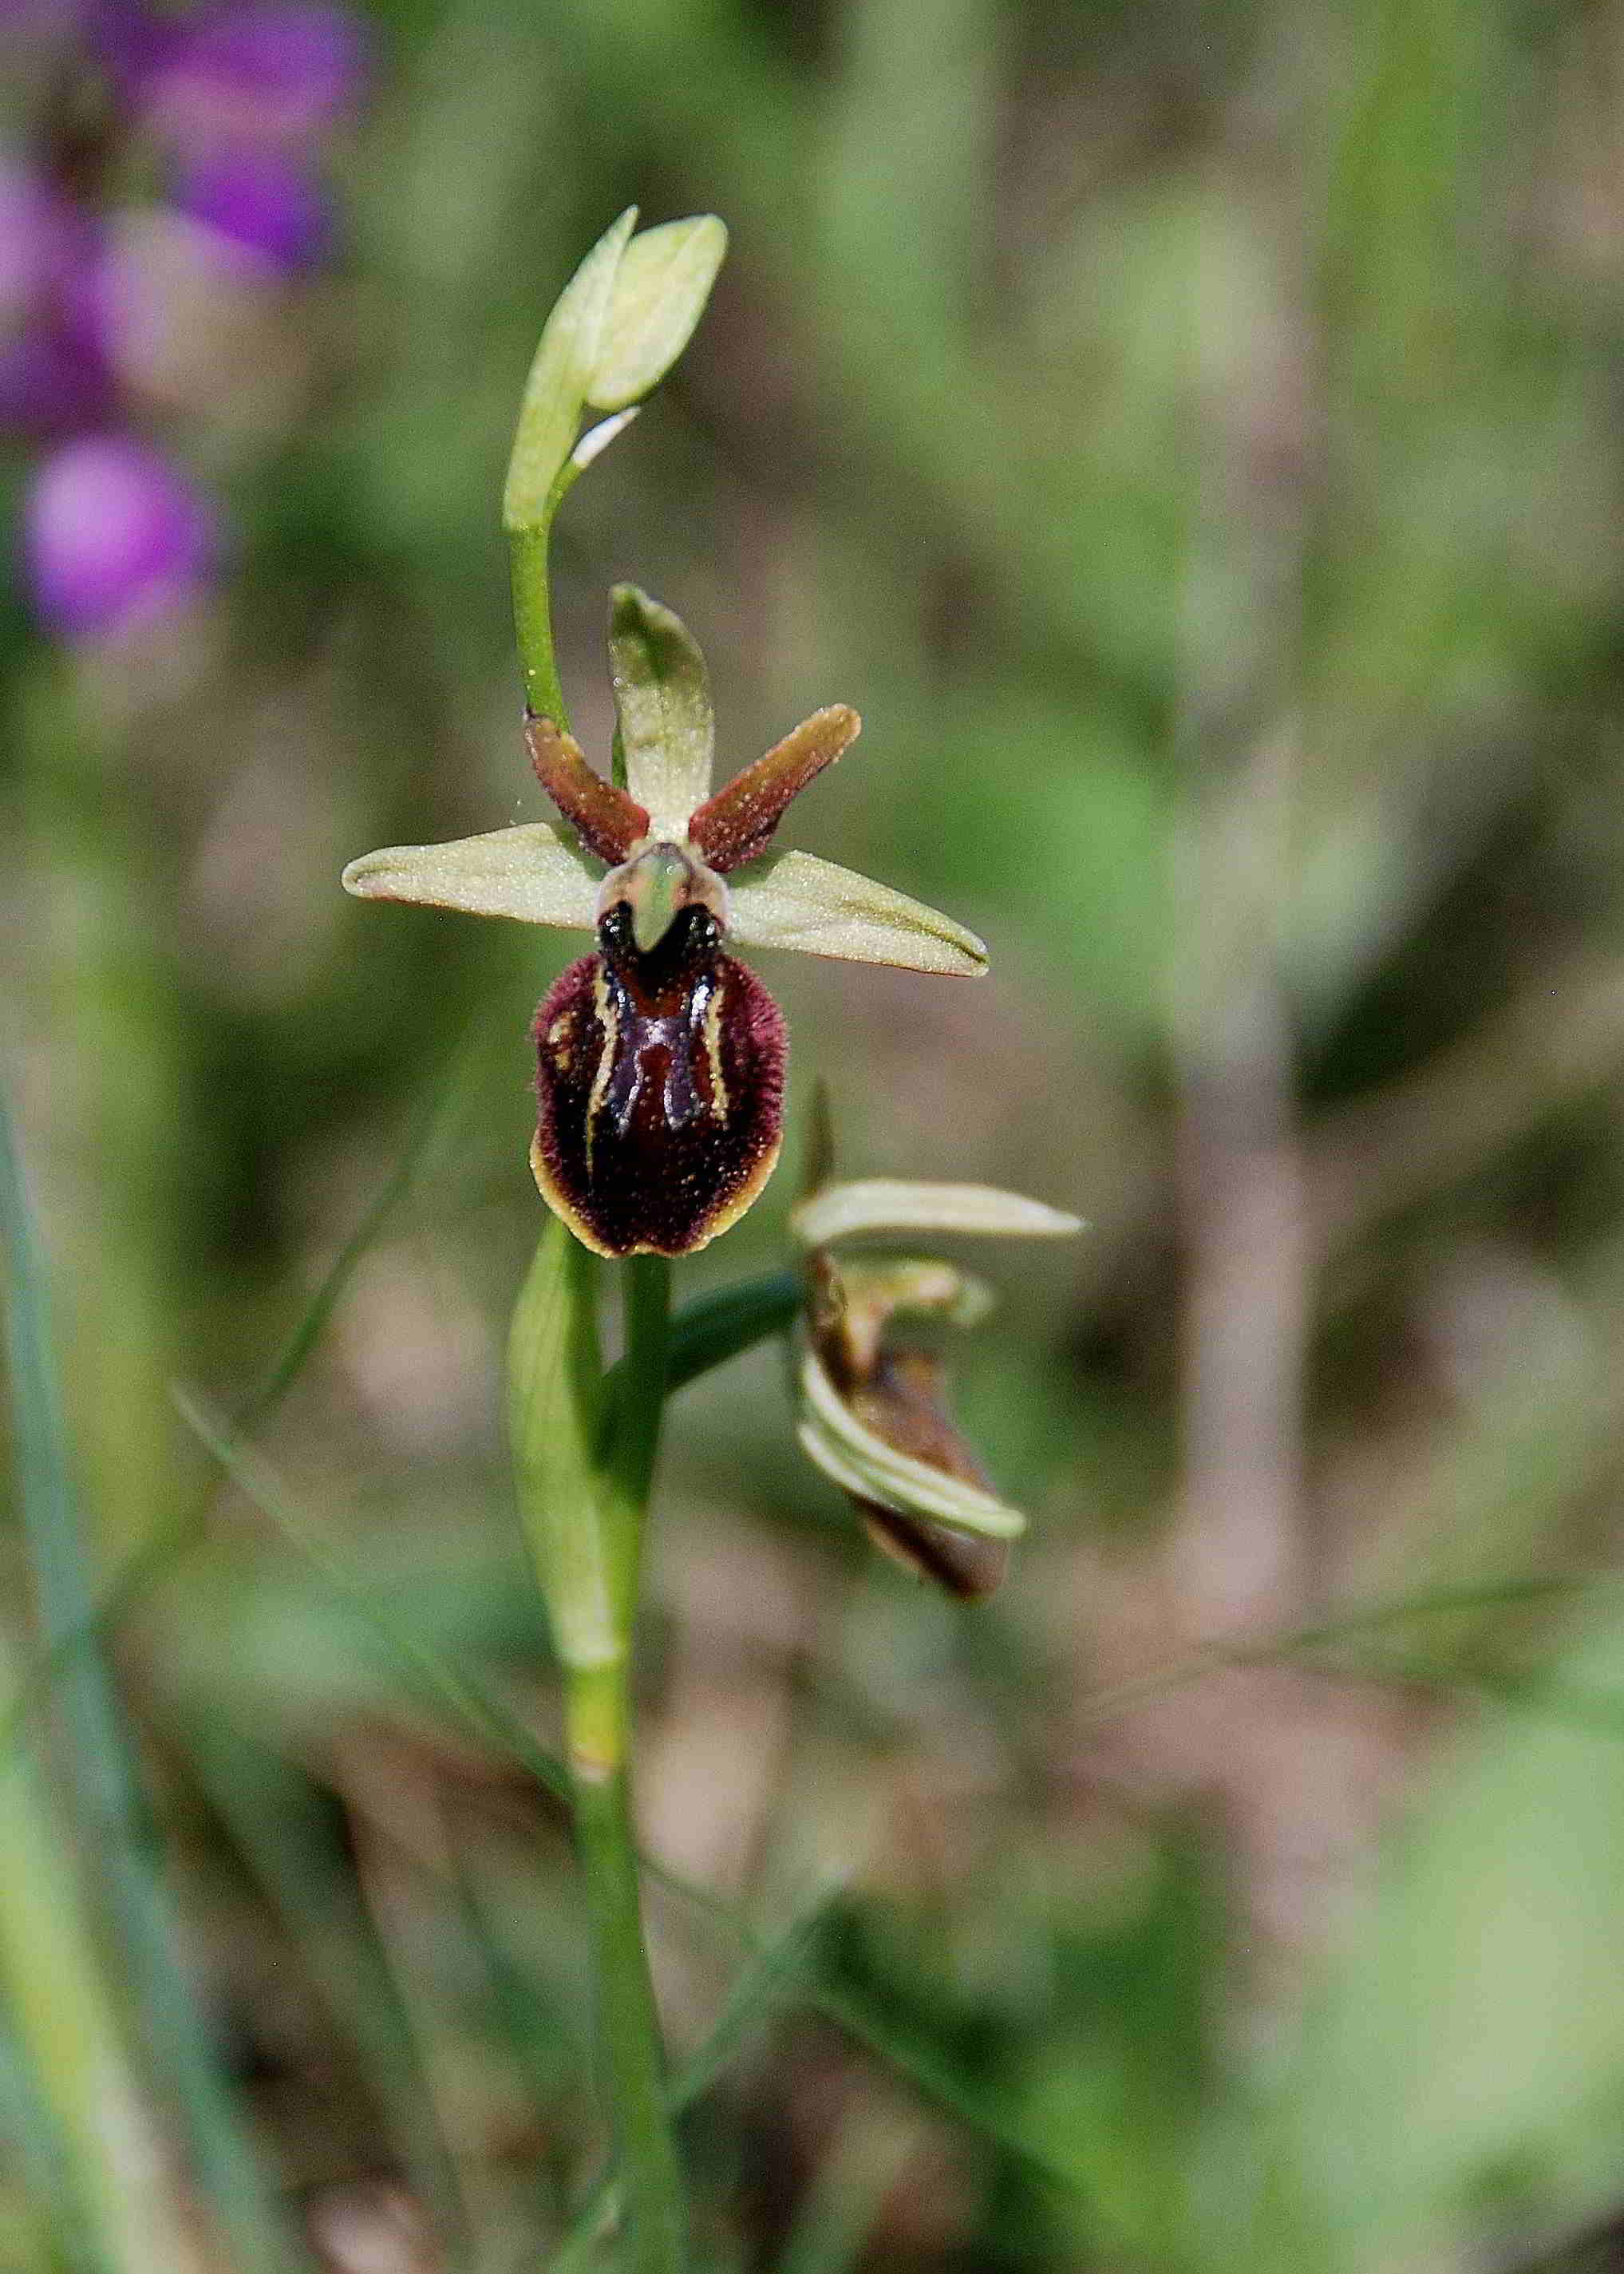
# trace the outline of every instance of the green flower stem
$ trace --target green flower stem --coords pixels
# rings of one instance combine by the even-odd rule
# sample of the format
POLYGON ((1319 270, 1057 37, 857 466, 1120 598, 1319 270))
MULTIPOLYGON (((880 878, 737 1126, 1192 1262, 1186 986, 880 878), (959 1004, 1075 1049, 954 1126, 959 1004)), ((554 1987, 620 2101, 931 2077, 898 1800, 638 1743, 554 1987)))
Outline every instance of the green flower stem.
POLYGON ((628 1660, 569 1681, 567 1710, 577 1836, 589 1897, 597 1964, 599 2056, 603 2089, 613 2112, 628 2245, 626 2264, 638 2274, 680 2274, 686 2256, 683 2189, 668 2112, 665 2067, 643 1935, 627 1758, 630 1720, 628 1660), (599 1766, 610 1749, 619 1752, 612 1768, 599 1766))
POLYGON ((576 1829, 590 1902, 598 1975, 600 2061, 620 2142, 630 2264, 641 2274, 675 2274, 684 2261, 684 2200, 669 2118, 665 2060, 643 1929, 630 1787, 631 1656, 640 1590, 643 1540, 662 1421, 670 1337, 670 1266, 663 1257, 633 1258, 622 1274, 627 1349, 622 1371, 601 1420, 598 1459, 605 1551, 620 1652, 611 1662, 567 1676, 566 1731, 575 1796, 576 1829))
POLYGON ((594 1260, 556 1220, 546 1228, 516 1308, 510 1349, 510 1414, 521 1510, 563 1670, 565 1730, 578 1844, 587 1888, 597 1969, 599 2053, 603 2090, 618 2146, 629 2266, 637 2274, 680 2274, 684 2255, 684 2198, 669 2120, 663 2049, 643 1932, 629 1774, 632 1721, 631 1667, 643 1533, 658 1442, 670 1346, 669 1268, 659 1259, 635 1258, 625 1273, 627 1351, 608 1391, 596 1336, 594 1260))
POLYGON ((640 1254, 626 1264, 623 1280, 626 1350, 605 1403, 607 1430, 599 1459, 614 1532, 613 1576, 618 1613, 628 1634, 635 1626, 640 1588, 643 1540, 667 1392, 671 1329, 671 1265, 665 1257, 640 1254))
POLYGON ((533 715, 549 717, 566 730, 568 724, 553 650, 548 564, 552 513, 536 525, 509 531, 512 588, 517 639, 528 710, 533 715))

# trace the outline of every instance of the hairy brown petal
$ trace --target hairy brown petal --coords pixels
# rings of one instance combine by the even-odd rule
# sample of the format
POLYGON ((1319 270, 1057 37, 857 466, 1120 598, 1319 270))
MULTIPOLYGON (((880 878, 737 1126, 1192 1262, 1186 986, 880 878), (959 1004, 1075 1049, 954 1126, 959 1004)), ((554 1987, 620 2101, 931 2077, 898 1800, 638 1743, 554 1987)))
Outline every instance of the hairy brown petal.
POLYGON ((628 794, 604 778, 589 764, 578 744, 550 719, 534 716, 526 719, 525 735, 535 772, 540 783, 590 851, 605 862, 620 865, 650 831, 650 816, 628 794))
POLYGON ((720 951, 720 927, 708 908, 684 907, 652 951, 638 951, 625 904, 608 909, 598 929, 602 952, 568 966, 541 1005, 536 1022, 539 1119, 530 1160, 542 1194, 586 1245, 605 1255, 686 1254, 703 1246, 739 1218, 764 1185, 779 1151, 786 1040, 782 1014, 754 974, 720 951))
POLYGON ((861 727, 858 713, 842 704, 820 710, 699 807, 690 818, 688 833, 711 868, 723 874, 763 853, 792 799, 850 745, 861 727))

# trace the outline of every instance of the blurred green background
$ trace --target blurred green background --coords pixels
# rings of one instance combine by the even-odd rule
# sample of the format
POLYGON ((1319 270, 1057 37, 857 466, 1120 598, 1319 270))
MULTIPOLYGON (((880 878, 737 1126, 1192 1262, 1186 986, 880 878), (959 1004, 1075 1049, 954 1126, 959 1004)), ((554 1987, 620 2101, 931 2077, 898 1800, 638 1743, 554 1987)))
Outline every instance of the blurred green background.
MULTIPOLYGON (((751 1216, 679 1276, 685 1294, 778 1263, 811 1079, 831 1084, 846 1171, 1007 1184, 1089 1217, 1084 1242, 977 1258, 1004 1300, 959 1356, 963 1419, 1034 1528, 999 1598, 966 1611, 911 1585, 796 1452, 778 1354, 756 1352, 673 1405, 653 1553, 640 1780, 661 1984, 707 2273, 1444 2274, 1624 2267, 1624 730, 1620 713, 1624 8, 1500 0, 474 0, 374 9, 371 91, 335 143, 338 242, 314 279, 165 305, 165 363, 129 412, 210 483, 228 537, 213 591, 123 638, 63 648, 4 603, 3 1064, 53 1308, 79 1532, 22 1322, 5 1647, 11 1686, 114 1587, 93 1648, 68 1643, 6 1725, 0 2265, 96 2268, 99 2189, 138 2269, 505 2270, 613 2261, 571 2226, 596 2165, 585 1941, 563 1811, 522 1742, 554 1740, 546 1645, 523 1572, 498 1418, 501 1334, 537 1233, 527 1019, 574 943, 340 894, 351 855, 543 816, 524 763, 497 500, 520 386, 554 293, 616 211, 721 214, 733 249, 688 356, 564 508, 554 557, 564 683, 588 750, 607 750, 606 588, 629 576, 678 609, 706 647, 729 770, 826 701, 861 708, 863 741, 796 810, 785 837, 944 906, 990 943, 981 985, 763 957, 793 1034, 789 1157, 751 1216), (264 1469, 226 1483, 172 1403, 172 1382, 244 1422, 264 1469)), ((28 133, 52 91, 22 72, 6 101, 28 133)))

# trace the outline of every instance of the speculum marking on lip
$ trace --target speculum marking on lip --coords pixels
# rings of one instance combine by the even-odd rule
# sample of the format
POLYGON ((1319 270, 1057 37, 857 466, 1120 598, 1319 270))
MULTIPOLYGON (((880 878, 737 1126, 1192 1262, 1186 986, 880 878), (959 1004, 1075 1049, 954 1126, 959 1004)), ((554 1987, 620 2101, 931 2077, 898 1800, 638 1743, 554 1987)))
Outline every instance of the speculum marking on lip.
POLYGON ((786 1040, 782 1014, 754 974, 721 951, 721 925, 704 906, 683 907, 651 950, 637 949, 629 907, 619 902, 606 910, 599 924, 600 952, 568 967, 537 1013, 539 1119, 531 1163, 543 1194, 588 1245, 606 1254, 687 1253, 704 1245, 743 1212, 770 1174, 779 1146, 786 1040))

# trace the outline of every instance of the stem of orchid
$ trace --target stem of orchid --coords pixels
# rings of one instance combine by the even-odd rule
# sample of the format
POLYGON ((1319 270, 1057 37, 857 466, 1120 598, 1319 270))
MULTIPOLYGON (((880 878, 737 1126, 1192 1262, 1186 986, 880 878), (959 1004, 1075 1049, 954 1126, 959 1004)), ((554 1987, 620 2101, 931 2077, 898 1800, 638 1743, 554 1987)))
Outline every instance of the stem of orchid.
POLYGON ((604 2097, 616 2138, 629 2265, 638 2274, 681 2274, 685 2220, 680 2173, 667 2113, 664 2055, 643 1931, 630 1787, 631 1670, 642 1540, 665 1393, 669 1344, 669 1267, 660 1259, 635 1258, 625 1271, 626 1352, 605 1394, 593 1303, 598 1266, 556 1219, 547 1226, 516 1310, 510 1353, 510 1411, 521 1509, 562 1669, 565 1722, 578 1846, 587 1888, 598 1982, 599 2057, 604 2097))
POLYGON ((567 731, 568 724, 553 649, 548 563, 552 512, 537 525, 510 531, 511 578, 516 636, 528 710, 533 715, 549 717, 567 731))
POLYGON ((567 1677, 566 1726, 575 1788, 576 1834, 588 1892, 597 1967, 599 2064, 616 2135, 627 2249, 624 2263, 637 2274, 680 2274, 685 2262, 685 2218, 682 2185, 669 2117, 664 2055, 643 1934, 629 1779, 629 1653, 609 1665, 567 1677))
POLYGON ((634 1628, 640 1590, 643 1537, 658 1447, 667 1383, 671 1331, 671 1265, 665 1257, 643 1254, 628 1260, 623 1278, 625 1355, 615 1379, 605 1417, 606 1433, 601 1453, 602 1473, 614 1533, 612 1551, 618 1615, 628 1633, 634 1628))
POLYGON ((639 1596, 643 1539, 663 1415, 670 1336, 670 1266, 663 1257, 633 1258, 623 1273, 626 1352, 598 1449, 598 1502, 618 1650, 613 1661, 568 1677, 566 1716, 580 1849, 589 1889, 598 1969, 601 2063, 619 2137, 630 2264, 640 2274, 677 2274, 683 2263, 685 2223, 681 2182, 668 2114, 664 2057, 643 1928, 630 1787, 631 1657, 639 1596))

